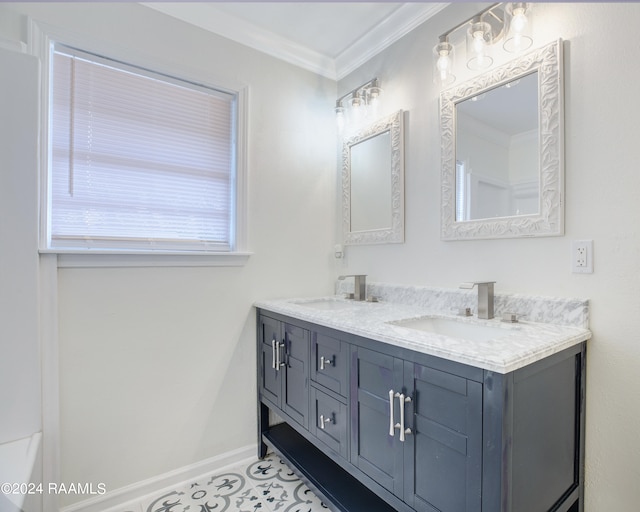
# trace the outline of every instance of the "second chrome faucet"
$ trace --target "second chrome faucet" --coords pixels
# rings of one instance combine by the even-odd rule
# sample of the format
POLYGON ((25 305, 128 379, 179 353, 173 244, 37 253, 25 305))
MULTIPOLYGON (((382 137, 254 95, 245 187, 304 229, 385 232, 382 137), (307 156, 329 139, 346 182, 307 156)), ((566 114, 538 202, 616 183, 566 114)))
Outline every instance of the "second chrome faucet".
POLYGON ((366 300, 366 275, 341 275, 337 278, 340 280, 343 280, 348 277, 354 277, 354 288, 353 299, 357 301, 362 301, 366 300))

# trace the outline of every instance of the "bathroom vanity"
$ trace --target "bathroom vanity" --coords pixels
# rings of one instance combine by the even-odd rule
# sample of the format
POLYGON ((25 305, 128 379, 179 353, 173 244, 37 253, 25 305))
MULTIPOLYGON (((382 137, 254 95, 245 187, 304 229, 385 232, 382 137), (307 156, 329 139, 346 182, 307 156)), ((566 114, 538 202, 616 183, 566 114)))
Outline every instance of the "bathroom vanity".
POLYGON ((264 301, 257 303, 259 457, 270 448, 287 462, 333 511, 547 512, 583 511, 584 411, 586 342, 589 338, 587 301, 496 295, 496 314, 516 308, 528 318, 517 323, 452 316, 451 308, 473 306, 474 294, 465 291, 370 285, 385 300, 375 303, 349 301, 339 297, 264 301))

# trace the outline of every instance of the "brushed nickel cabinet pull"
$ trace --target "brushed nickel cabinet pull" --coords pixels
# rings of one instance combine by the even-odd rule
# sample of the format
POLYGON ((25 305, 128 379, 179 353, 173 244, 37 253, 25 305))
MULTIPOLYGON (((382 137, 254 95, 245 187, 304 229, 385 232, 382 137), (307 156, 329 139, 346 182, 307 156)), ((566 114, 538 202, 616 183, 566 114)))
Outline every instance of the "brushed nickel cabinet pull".
POLYGON ((320 361, 320 370, 325 370, 326 366, 331 366, 333 363, 333 358, 326 358, 323 356, 321 356, 320 361))
POLYGON ((389 436, 393 436, 395 435, 394 426, 395 428, 394 415, 394 392, 392 388, 390 391, 389 389, 389 422, 390 420, 389 429, 389 436))
POLYGON ((276 361, 276 341, 274 338, 271 343, 272 347, 272 368, 277 370, 276 361))
POLYGON ((405 428, 405 403, 411 402, 411 397, 406 396, 402 393, 396 393, 395 396, 399 399, 400 413, 400 422, 394 426, 399 429, 400 433, 399 439, 401 442, 405 442, 405 435, 408 435, 412 433, 411 428, 405 428))

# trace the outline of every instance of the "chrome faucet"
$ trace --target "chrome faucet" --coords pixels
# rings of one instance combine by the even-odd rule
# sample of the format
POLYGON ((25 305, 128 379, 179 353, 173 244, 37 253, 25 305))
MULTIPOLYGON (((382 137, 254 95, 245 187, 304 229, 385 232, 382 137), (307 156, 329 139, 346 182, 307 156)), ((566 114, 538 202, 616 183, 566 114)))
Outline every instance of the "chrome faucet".
POLYGON ((490 319, 494 318, 494 286, 495 282, 467 282, 460 284, 459 288, 464 289, 473 289, 473 287, 477 285, 478 289, 478 299, 477 316, 481 319, 490 319))
POLYGON ((362 301, 366 300, 366 275, 342 275, 338 277, 339 280, 343 280, 348 277, 354 277, 354 288, 353 299, 357 301, 362 301))

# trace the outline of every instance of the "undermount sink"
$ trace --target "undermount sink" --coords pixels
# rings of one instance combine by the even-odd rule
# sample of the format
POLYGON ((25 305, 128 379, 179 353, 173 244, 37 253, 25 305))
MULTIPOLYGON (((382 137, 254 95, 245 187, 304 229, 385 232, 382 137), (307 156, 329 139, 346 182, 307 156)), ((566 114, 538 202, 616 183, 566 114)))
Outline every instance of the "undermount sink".
POLYGON ((434 333, 471 341, 486 341, 503 337, 512 333, 512 327, 499 328, 501 327, 458 321, 460 320, 438 317, 427 316, 423 317, 415 318, 390 322, 393 325, 421 331, 434 333))
POLYGON ((310 308, 321 310, 340 310, 359 307, 362 307, 363 302, 343 299, 327 298, 321 299, 305 300, 293 301, 294 304, 310 308))

